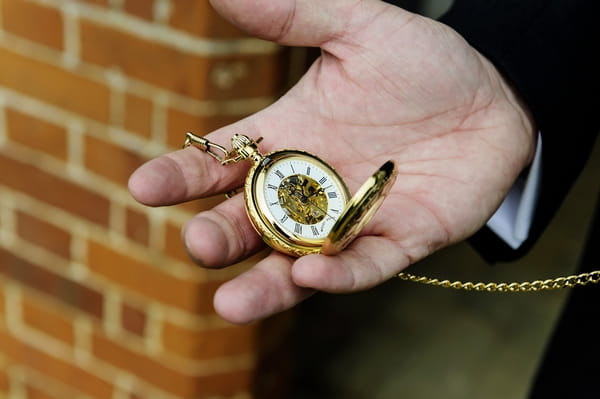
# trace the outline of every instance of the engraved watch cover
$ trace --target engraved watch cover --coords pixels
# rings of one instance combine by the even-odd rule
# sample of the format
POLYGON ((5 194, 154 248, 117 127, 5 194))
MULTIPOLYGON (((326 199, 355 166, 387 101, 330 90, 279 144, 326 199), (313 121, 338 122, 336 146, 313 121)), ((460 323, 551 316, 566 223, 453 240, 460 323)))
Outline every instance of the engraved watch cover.
POLYGON ((371 219, 382 203, 392 186, 396 178, 397 173, 394 161, 388 161, 373 175, 364 183, 348 203, 342 214, 337 220, 326 239, 320 252, 326 255, 335 255, 344 250, 348 244, 353 241, 363 228, 371 219))

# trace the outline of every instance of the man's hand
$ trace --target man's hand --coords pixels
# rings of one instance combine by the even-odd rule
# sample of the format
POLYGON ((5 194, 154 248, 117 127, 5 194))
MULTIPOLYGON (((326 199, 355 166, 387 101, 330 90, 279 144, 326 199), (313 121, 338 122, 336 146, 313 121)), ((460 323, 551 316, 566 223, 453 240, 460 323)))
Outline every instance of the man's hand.
MULTIPOLYGON (((214 300, 216 311, 227 320, 238 323, 251 321, 292 307, 316 290, 341 293, 362 290, 379 284, 434 251, 467 238, 485 224, 500 203, 523 168, 530 162, 534 148, 534 128, 527 111, 495 68, 449 27, 376 0, 211 0, 214 7, 231 22, 257 36, 286 45, 319 46, 323 53, 293 88, 273 105, 247 118, 208 135, 209 140, 226 145, 234 132, 264 138, 260 149, 265 152, 285 147, 312 151, 334 166, 353 192, 385 161, 393 158, 399 170, 397 181, 375 218, 344 252, 337 256, 311 255, 296 259, 274 252, 243 274, 219 287, 214 300)), ((189 149, 169 153, 142 166, 130 178, 130 191, 137 200, 151 206, 167 205, 225 192, 242 185, 248 165, 223 166, 199 150, 189 149)), ((264 246, 245 213, 243 198, 239 195, 193 218, 184 228, 184 242, 193 258, 204 267, 227 267, 255 253, 264 246)))

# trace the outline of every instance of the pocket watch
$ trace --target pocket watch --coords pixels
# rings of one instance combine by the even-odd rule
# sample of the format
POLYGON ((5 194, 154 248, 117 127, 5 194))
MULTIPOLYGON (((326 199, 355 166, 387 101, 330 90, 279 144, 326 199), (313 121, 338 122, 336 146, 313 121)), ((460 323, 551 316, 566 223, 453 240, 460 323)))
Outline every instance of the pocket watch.
POLYGON ((354 196, 350 197, 348 188, 333 167, 315 155, 305 151, 293 149, 282 149, 264 155, 259 152, 258 145, 263 138, 254 140, 245 135, 235 134, 231 139, 231 150, 188 132, 185 139, 184 148, 193 144, 225 165, 249 159, 252 163, 244 184, 245 207, 252 225, 265 242, 274 249, 295 257, 316 253, 334 255, 340 252, 355 238, 377 210, 394 182, 397 173, 393 161, 388 161, 365 182, 354 196))

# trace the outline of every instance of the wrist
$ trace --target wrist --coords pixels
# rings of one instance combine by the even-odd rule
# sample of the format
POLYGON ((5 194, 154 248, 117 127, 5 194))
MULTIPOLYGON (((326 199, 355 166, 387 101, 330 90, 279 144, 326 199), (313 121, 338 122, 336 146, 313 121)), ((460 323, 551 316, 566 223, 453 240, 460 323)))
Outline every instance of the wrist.
POLYGON ((538 136, 538 132, 533 115, 529 108, 512 84, 506 83, 508 89, 510 98, 523 126, 523 134, 527 149, 528 149, 526 157, 525 166, 530 165, 534 158, 538 136))
POLYGON ((500 80, 500 86, 509 107, 515 115, 517 119, 517 126, 521 127, 515 130, 516 138, 519 142, 519 146, 523 151, 522 155, 523 163, 523 169, 532 163, 535 155, 538 132, 533 114, 515 86, 502 75, 494 66, 490 64, 491 67, 495 69, 496 73, 500 80))
POLYGON ((517 174, 531 164, 534 158, 538 134, 538 131, 533 114, 515 86, 484 56, 479 54, 482 59, 491 81, 495 81, 494 85, 497 89, 496 104, 497 110, 500 110, 502 125, 506 128, 508 149, 511 154, 511 159, 517 163, 513 164, 518 168, 517 174))

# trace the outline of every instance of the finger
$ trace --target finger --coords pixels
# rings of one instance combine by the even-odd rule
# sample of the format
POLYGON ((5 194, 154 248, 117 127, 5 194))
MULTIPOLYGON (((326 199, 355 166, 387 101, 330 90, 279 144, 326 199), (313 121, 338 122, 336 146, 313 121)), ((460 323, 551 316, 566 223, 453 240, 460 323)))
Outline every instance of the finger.
POLYGON ((170 205, 220 193, 224 193, 242 185, 244 176, 243 169, 248 166, 242 164, 224 167, 216 160, 196 148, 188 148, 164 155, 149 161, 136 170, 131 176, 128 183, 129 191, 136 200, 146 205, 155 206, 170 205))
POLYGON ((376 236, 363 236, 354 241, 351 246, 336 256, 316 255, 310 255, 299 259, 294 265, 292 272, 292 276, 294 283, 300 286, 335 293, 351 292, 363 290, 379 284, 387 280, 410 264, 410 259, 396 243, 388 239, 376 236))
POLYGON ((315 1, 309 0, 210 0, 213 7, 224 17, 237 26, 253 35, 286 45, 322 47, 328 42, 342 38, 349 27, 365 23, 368 19, 381 12, 382 7, 386 7, 385 3, 378 1, 365 1, 361 2, 344 0, 315 1))
POLYGON ((289 309, 314 293, 314 290, 297 286, 291 279, 291 270, 294 259, 274 251, 269 256, 258 263, 251 269, 232 280, 222 285, 217 291, 214 298, 214 307, 219 315, 232 323, 241 324, 264 318, 273 314, 289 309))
POLYGON ((211 210, 200 213, 188 222, 182 230, 183 242, 188 253, 195 262, 207 267, 222 267, 234 264, 250 256, 264 247, 263 242, 252 226, 244 207, 243 195, 239 194, 232 198, 219 204, 211 210))
MULTIPOLYGON (((146 205, 155 206, 170 205, 199 198, 227 192, 242 185, 248 164, 244 162, 224 166, 210 155, 198 148, 193 146, 164 155, 149 161, 136 170, 131 176, 128 184, 130 193, 138 201, 146 205)), ((233 134, 242 132, 252 137, 259 137, 253 134, 255 130, 248 118, 218 130, 204 137, 226 148, 230 147, 229 143, 233 134)), ((182 144, 185 138, 185 132, 182 132, 182 144)))
POLYGON ((253 35, 266 39, 289 45, 306 45, 318 46, 332 37, 336 32, 342 29, 339 19, 333 18, 334 9, 328 3, 341 3, 338 1, 330 0, 326 2, 319 2, 319 7, 312 6, 310 1, 298 0, 255 0, 251 1, 229 0, 210 0, 217 12, 237 26, 253 35))

